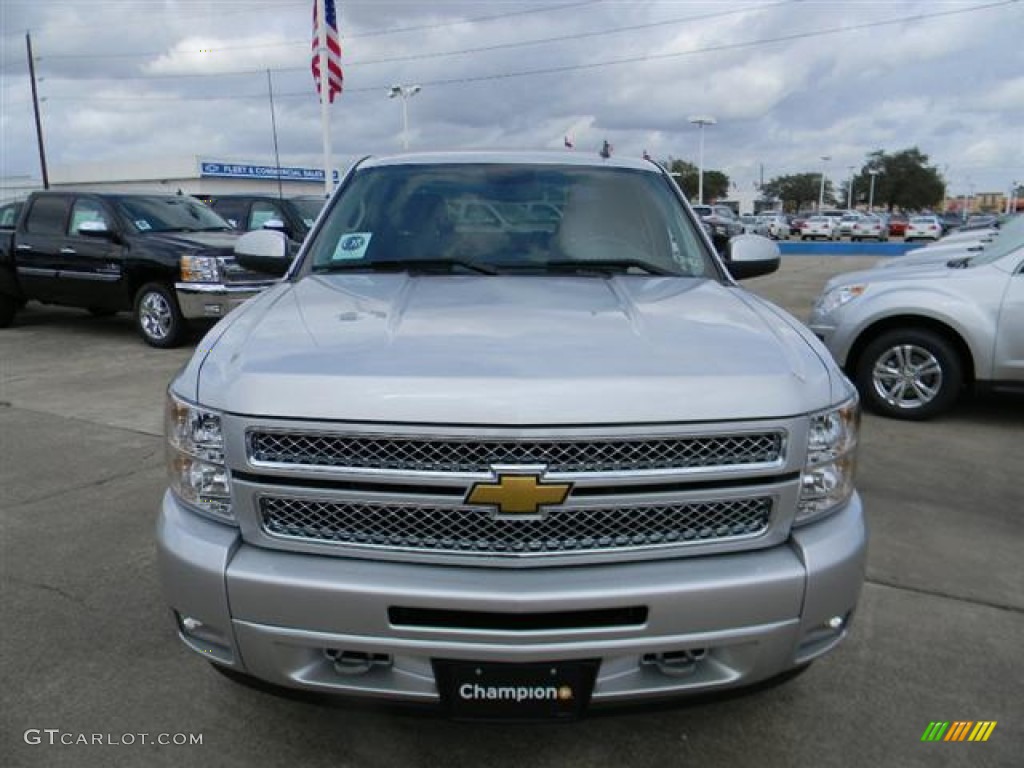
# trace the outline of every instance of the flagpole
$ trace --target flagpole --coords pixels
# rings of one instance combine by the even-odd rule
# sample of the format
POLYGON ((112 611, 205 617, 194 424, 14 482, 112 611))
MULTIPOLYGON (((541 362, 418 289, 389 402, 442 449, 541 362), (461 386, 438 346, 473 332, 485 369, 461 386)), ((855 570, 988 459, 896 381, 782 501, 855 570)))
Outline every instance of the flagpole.
POLYGON ((333 175, 331 167, 330 115, 329 111, 330 75, 328 66, 327 25, 324 0, 316 0, 316 9, 318 22, 318 55, 319 59, 321 120, 324 162, 324 171, 325 197, 331 197, 333 183, 333 175))

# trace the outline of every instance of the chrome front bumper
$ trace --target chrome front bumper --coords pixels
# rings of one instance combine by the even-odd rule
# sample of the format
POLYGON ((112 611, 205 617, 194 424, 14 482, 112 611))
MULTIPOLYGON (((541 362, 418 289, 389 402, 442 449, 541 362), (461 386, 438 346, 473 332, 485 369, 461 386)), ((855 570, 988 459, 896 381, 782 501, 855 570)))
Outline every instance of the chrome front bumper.
POLYGON ((222 317, 274 283, 272 280, 265 283, 237 285, 230 285, 210 283, 187 283, 179 282, 175 284, 176 297, 183 316, 187 319, 209 319, 214 320, 222 317))
POLYGON ((866 533, 860 501, 855 495, 845 509, 813 525, 796 530, 786 544, 761 551, 657 561, 516 570, 395 563, 266 550, 243 543, 237 530, 196 516, 165 494, 158 525, 158 562, 166 599, 175 613, 183 642, 207 659, 277 685, 313 691, 405 701, 438 702, 431 659, 514 662, 601 660, 592 700, 596 704, 707 691, 754 684, 827 653, 845 637, 865 573, 866 533), (515 630, 459 626, 458 617, 405 625, 390 608, 453 612, 444 615, 558 616, 567 612, 646 608, 643 620, 572 628, 515 630), (697 660, 685 669, 667 667, 660 660, 689 650, 697 660), (335 663, 339 654, 375 660, 356 672, 335 663))

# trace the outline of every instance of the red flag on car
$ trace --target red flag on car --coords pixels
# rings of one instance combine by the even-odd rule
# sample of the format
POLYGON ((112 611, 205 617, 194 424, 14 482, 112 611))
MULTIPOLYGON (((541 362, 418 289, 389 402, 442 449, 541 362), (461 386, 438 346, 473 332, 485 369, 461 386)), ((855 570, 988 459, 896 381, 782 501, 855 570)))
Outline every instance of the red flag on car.
MULTIPOLYGON (((337 28, 335 0, 323 0, 324 5, 326 57, 328 74, 328 101, 333 103, 335 96, 342 92, 343 76, 340 60, 341 54, 341 48, 337 28)), ((321 26, 317 11, 318 1, 314 0, 313 15, 312 59, 312 72, 318 93, 322 93, 322 78, 320 68, 320 48, 321 26)))

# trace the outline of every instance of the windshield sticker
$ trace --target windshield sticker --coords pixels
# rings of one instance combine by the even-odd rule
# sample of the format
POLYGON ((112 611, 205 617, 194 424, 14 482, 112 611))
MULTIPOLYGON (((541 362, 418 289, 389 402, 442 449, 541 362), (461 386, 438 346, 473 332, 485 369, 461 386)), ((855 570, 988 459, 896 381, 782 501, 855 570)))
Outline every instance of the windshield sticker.
POLYGON ((135 220, 134 223, 137 228, 141 231, 147 231, 151 229, 151 226, 149 222, 145 220, 135 220))
POLYGON ((359 260, 363 258, 369 245, 370 241, 372 237, 372 233, 364 232, 346 234, 341 237, 332 255, 332 261, 340 261, 359 260))

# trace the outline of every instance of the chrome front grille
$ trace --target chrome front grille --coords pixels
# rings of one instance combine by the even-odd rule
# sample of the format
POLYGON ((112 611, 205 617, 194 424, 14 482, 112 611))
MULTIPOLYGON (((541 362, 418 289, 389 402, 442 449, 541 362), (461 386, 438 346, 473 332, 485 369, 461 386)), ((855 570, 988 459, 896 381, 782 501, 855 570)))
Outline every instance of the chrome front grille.
POLYGON ((254 430, 248 434, 247 449, 250 461, 256 465, 281 465, 291 467, 318 467, 426 472, 472 473, 490 472, 493 465, 544 465, 547 473, 600 473, 764 465, 779 461, 783 454, 783 431, 769 431, 715 435, 566 440, 562 439, 488 440, 449 438, 372 436, 293 431, 254 430))
POLYGON ((259 498, 258 506, 262 531, 271 537, 368 549, 400 550, 434 554, 532 556, 642 549, 733 541, 756 537, 768 531, 774 503, 770 497, 745 498, 705 502, 554 508, 541 518, 496 517, 493 512, 478 507, 327 501, 266 495, 259 498))

